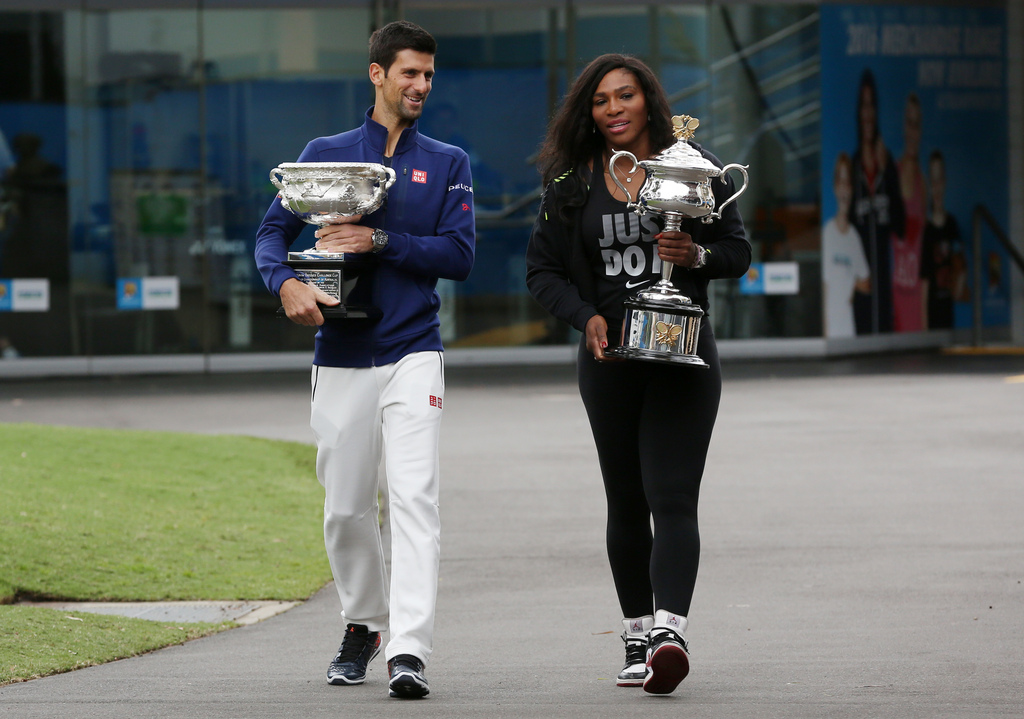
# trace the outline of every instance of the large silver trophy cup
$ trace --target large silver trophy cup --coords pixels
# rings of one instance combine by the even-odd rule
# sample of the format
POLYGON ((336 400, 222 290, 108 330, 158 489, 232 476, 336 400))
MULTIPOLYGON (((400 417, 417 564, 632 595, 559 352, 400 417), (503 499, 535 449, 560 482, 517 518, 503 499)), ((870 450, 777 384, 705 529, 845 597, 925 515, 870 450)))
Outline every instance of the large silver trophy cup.
MULTIPOLYGON (((324 162, 320 163, 282 163, 271 171, 270 180, 278 188, 281 205, 307 223, 320 227, 341 222, 346 217, 369 214, 380 208, 396 178, 394 169, 375 163, 324 162)), ((322 251, 313 248, 300 252, 289 252, 285 264, 293 268, 301 281, 314 286, 340 301, 338 306, 320 306, 323 317, 333 319, 378 319, 381 315, 380 309, 371 305, 349 304, 350 297, 362 278, 371 274, 375 260, 372 255, 322 251)))
MULTIPOLYGON (((641 216, 649 212, 664 217, 666 231, 679 231, 683 218, 700 218, 702 222, 709 223, 721 217, 721 211, 743 193, 749 183, 745 165, 733 164, 718 168, 687 142, 700 122, 688 116, 674 116, 673 123, 677 142, 663 153, 650 160, 640 161, 629 151, 614 152, 609 161, 609 174, 628 199, 627 206, 641 216), (632 174, 639 166, 645 170, 646 177, 635 200, 616 176, 615 163, 621 157, 628 157, 633 161, 632 174), (726 172, 737 170, 743 174, 743 185, 715 211, 715 200, 710 181, 718 177, 724 184, 726 172)), ((703 310, 671 283, 674 264, 662 262, 660 281, 624 302, 625 311, 620 346, 605 351, 606 355, 622 358, 685 364, 707 368, 707 364, 697 355, 697 343, 703 310)))

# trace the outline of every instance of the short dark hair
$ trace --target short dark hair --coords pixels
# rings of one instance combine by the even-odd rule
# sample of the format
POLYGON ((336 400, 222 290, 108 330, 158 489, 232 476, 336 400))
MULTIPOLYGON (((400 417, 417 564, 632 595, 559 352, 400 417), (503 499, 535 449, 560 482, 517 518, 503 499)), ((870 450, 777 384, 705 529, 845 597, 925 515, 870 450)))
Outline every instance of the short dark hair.
POLYGON ((369 63, 380 65, 384 70, 386 75, 400 51, 407 49, 432 55, 436 54, 437 44, 432 35, 421 27, 413 23, 403 20, 392 22, 374 31, 369 40, 369 63))

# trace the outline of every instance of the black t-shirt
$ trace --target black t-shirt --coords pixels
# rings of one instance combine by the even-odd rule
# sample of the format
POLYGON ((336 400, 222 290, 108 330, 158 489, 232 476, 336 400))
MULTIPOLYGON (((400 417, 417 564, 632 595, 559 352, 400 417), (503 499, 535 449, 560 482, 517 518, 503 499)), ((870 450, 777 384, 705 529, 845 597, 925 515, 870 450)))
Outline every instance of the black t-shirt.
POLYGON ((959 251, 960 231, 955 218, 947 212, 943 226, 936 226, 929 220, 926 224, 923 234, 921 255, 920 276, 928 281, 928 317, 929 329, 949 328, 953 327, 954 315, 953 282, 955 269, 953 265, 955 254, 959 251))
MULTIPOLYGON (((657 255, 657 243, 652 237, 661 231, 662 218, 651 214, 641 217, 628 208, 625 202, 614 199, 607 190, 604 175, 595 172, 587 202, 582 209, 581 228, 589 262, 596 280, 598 299, 597 308, 600 314, 609 320, 620 324, 624 315, 623 302, 660 279, 662 262, 657 255)), ((629 187, 630 193, 634 195, 639 188, 629 187)))

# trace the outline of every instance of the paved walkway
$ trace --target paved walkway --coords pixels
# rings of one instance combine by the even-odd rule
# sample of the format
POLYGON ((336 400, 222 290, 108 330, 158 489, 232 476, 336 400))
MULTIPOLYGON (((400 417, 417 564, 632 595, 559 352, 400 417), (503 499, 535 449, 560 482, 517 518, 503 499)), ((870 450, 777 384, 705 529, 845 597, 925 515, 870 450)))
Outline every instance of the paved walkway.
MULTIPOLYGON (((603 549, 603 495, 587 424, 569 370, 450 370, 443 433, 443 550, 435 651, 427 671, 433 693, 423 702, 388 700, 385 668, 378 658, 362 687, 330 687, 322 677, 341 634, 337 600, 331 590, 266 621, 132 659, 0 689, 0 716, 14 718, 233 717, 623 717, 801 717, 1021 717, 1024 713, 1024 385, 1024 360, 899 356, 868 360, 727 365, 723 403, 705 479, 702 503, 703 561, 691 615, 692 673, 674 695, 659 698, 613 686, 622 655, 616 603, 603 549)), ((306 376, 234 376, 0 383, 0 420, 248 434, 308 441, 306 376)))

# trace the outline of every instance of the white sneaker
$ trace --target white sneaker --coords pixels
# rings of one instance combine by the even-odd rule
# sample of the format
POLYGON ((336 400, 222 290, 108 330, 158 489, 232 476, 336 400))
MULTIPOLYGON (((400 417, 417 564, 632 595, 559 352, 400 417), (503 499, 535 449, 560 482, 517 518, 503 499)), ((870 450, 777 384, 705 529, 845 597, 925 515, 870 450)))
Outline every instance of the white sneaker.
POLYGON ((647 675, 647 662, 648 634, 654 624, 654 616, 648 615, 643 617, 623 619, 624 632, 621 636, 625 644, 625 665, 618 675, 617 680, 617 686, 624 687, 637 687, 642 686, 647 675))

